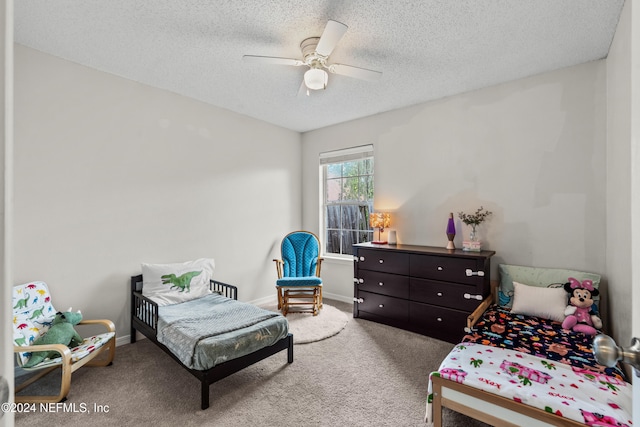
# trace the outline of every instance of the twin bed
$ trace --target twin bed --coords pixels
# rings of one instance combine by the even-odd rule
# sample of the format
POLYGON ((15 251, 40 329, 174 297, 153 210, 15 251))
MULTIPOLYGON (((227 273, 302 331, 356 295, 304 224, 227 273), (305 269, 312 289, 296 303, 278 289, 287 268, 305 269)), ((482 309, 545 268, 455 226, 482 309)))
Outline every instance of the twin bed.
POLYGON ((500 286, 493 285, 495 291, 469 318, 468 333, 430 376, 425 421, 437 427, 442 425, 442 408, 446 407, 495 426, 632 426, 631 386, 626 380, 625 373, 617 368, 607 368, 597 363, 592 351, 592 336, 564 329, 554 313, 554 305, 559 309, 562 305, 554 290, 570 277, 592 280, 598 286, 599 276, 576 271, 500 265, 500 286))
POLYGON ((201 409, 209 408, 209 388, 211 384, 281 351, 287 350, 287 363, 293 363, 293 336, 289 333, 287 320, 282 315, 237 301, 237 287, 212 280, 208 280, 210 292, 180 303, 163 305, 143 294, 143 275, 131 277, 131 342, 136 343, 136 331, 141 333, 161 348, 186 370, 201 381, 201 409))

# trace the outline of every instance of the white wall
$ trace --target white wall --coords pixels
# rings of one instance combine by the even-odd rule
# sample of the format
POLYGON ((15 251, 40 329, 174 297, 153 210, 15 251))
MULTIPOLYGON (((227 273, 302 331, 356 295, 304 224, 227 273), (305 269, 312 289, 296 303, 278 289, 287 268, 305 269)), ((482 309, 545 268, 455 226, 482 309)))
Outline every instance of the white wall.
POLYGON ((634 167, 632 161, 632 117, 631 28, 631 3, 626 1, 607 60, 607 172, 607 228, 606 253, 607 267, 610 283, 609 297, 613 328, 611 334, 620 345, 627 346, 631 337, 631 320, 629 316, 631 309, 632 281, 632 202, 637 203, 639 196, 632 191, 632 172, 634 167))
MULTIPOLYGON (((482 205, 493 212, 493 217, 478 230, 486 248, 497 251, 492 263, 495 278, 495 266, 499 263, 572 268, 605 274, 605 173, 606 165, 605 62, 597 61, 451 97, 326 128, 303 134, 303 227, 319 231, 318 153, 325 151, 370 143, 375 145, 375 208, 392 212, 392 228, 397 229, 399 243, 445 246, 447 241, 445 233, 448 212, 471 211, 482 205)), ((322 268, 326 290, 348 298, 353 295, 351 262, 333 262, 322 268)), ((467 230, 457 219, 456 245, 460 247, 467 230)))
POLYGON ((115 320, 119 336, 129 334, 129 276, 140 273, 140 262, 179 262, 202 257, 214 257, 216 261, 216 279, 239 286, 239 299, 249 301, 274 296, 275 267, 272 262, 282 236, 301 226, 300 134, 177 95, 79 65, 18 45, 15 51, 15 282, 43 280, 50 284, 57 308, 81 308, 86 318, 106 317, 115 320))
MULTIPOLYGON (((632 2, 627 1, 624 6, 607 61, 608 135, 607 155, 608 159, 607 178, 607 269, 610 273, 611 287, 611 308, 614 327, 612 335, 619 345, 627 347, 632 337, 640 337, 640 287, 640 273, 638 269, 640 262, 640 41, 640 7, 633 7, 632 2)), ((634 423, 640 422, 640 381, 634 376, 634 423)))

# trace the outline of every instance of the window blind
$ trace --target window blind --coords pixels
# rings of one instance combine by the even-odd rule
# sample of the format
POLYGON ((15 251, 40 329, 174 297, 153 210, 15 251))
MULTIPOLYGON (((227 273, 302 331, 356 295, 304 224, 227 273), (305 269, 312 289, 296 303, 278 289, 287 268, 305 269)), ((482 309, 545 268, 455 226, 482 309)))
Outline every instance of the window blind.
POLYGON ((319 157, 320 161, 320 165, 325 165, 363 159, 373 157, 374 153, 373 145, 371 144, 344 149, 320 153, 319 157))

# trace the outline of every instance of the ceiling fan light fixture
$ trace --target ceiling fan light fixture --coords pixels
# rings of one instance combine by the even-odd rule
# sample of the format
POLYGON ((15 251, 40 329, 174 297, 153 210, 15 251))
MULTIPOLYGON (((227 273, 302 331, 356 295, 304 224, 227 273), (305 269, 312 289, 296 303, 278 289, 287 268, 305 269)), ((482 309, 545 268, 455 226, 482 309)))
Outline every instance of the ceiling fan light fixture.
POLYGON ((317 68, 312 68, 305 72, 304 77, 304 81, 308 89, 315 90, 325 89, 327 85, 328 79, 328 74, 325 70, 317 68))

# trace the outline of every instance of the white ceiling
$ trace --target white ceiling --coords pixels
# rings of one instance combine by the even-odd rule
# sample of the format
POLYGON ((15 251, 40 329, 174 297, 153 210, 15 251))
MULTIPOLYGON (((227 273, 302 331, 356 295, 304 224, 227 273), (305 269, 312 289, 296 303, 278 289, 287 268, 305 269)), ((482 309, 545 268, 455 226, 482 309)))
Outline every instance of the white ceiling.
POLYGON ((54 0, 19 0, 14 2, 16 42, 62 58, 136 81, 180 94, 300 132, 307 131, 552 70, 606 57, 616 28, 624 0, 415 0, 411 1, 345 0, 54 0), (330 57, 330 63, 341 63, 384 72, 376 83, 330 74, 326 91, 312 92, 311 96, 297 96, 305 68, 249 63, 242 61, 243 54, 301 58, 299 44, 304 38, 321 35, 328 19, 338 20, 349 27, 330 57))

